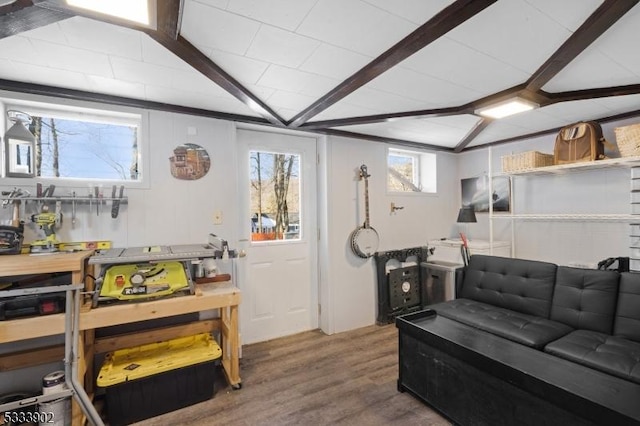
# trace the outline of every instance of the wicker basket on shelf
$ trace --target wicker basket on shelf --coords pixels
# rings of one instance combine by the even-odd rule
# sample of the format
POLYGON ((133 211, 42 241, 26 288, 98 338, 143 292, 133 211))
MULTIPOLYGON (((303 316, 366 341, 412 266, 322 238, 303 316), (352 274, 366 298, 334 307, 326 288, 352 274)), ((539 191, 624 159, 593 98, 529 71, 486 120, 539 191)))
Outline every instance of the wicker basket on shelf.
POLYGON ((622 157, 640 156, 640 123, 631 125, 620 127, 614 129, 618 148, 622 157))
POLYGON ((506 173, 528 170, 536 168, 549 166, 553 165, 553 154, 546 154, 536 151, 529 151, 526 152, 508 155, 501 157, 502 163, 502 171, 506 173))

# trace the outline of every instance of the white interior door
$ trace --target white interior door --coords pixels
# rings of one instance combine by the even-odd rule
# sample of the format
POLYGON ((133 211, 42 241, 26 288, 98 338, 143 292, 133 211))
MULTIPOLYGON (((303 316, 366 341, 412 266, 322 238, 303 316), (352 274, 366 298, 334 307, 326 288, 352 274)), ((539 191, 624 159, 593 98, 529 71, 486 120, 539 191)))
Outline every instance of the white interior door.
POLYGON ((318 323, 317 222, 316 173, 316 138, 239 129, 237 133, 238 155, 239 213, 239 247, 246 251, 247 256, 238 263, 239 285, 242 291, 242 302, 240 306, 240 328, 242 344, 258 342, 317 328, 318 323), (285 209, 282 199, 287 201, 285 209), (283 196, 283 188, 288 197, 283 196))

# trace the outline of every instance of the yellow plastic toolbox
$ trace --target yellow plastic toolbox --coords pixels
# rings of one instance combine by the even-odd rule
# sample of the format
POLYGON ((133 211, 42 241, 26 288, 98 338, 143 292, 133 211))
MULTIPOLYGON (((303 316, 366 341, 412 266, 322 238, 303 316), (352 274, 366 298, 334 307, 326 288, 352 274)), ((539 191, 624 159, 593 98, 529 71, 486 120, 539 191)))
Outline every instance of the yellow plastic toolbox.
POLYGON ((223 351, 210 334, 202 333, 196 335, 114 351, 107 354, 97 379, 97 385, 105 389, 107 415, 110 425, 125 425, 182 408, 212 398, 214 393, 215 367, 223 351))

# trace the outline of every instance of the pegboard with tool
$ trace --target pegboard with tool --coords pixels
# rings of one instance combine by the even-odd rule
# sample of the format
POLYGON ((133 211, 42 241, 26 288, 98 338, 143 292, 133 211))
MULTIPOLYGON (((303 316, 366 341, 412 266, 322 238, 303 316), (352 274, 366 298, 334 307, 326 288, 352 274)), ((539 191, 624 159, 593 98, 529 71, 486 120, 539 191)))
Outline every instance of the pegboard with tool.
POLYGON ((80 190, 73 189, 64 194, 53 184, 46 186, 38 182, 33 190, 17 187, 10 191, 3 191, 0 196, 3 209, 11 208, 11 217, 10 224, 0 226, 0 254, 20 253, 25 224, 31 224, 39 235, 30 243, 30 251, 34 253, 43 253, 59 251, 61 243, 55 234, 63 224, 63 205, 67 205, 65 211, 70 212, 72 230, 76 227, 79 215, 92 215, 94 211, 98 217, 102 214, 110 215, 112 219, 117 219, 122 205, 128 205, 128 198, 125 194, 124 185, 112 185, 110 197, 104 197, 103 185, 89 185, 88 193, 82 194, 80 190))

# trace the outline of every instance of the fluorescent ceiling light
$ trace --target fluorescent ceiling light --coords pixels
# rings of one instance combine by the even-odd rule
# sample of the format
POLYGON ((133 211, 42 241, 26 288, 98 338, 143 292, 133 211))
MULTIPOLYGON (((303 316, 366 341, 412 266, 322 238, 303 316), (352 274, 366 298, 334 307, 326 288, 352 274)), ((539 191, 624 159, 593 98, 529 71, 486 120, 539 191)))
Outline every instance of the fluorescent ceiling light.
POLYGON ((150 13, 150 9, 148 0, 66 0, 69 6, 81 8, 87 10, 112 16, 143 24, 148 26, 151 22, 150 13))
POLYGON ((497 119, 506 117, 511 115, 530 110, 538 107, 538 105, 532 102, 524 100, 520 98, 514 98, 506 101, 484 107, 475 111, 476 113, 486 117, 497 119))

